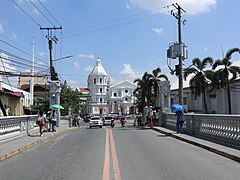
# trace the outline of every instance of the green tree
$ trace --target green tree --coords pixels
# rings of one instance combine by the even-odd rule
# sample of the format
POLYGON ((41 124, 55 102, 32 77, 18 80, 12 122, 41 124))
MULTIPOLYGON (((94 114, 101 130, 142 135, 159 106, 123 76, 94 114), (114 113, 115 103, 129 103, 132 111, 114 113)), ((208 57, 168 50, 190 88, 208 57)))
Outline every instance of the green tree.
POLYGON ((134 83, 137 83, 137 87, 134 91, 137 95, 138 103, 137 105, 140 112, 142 112, 145 105, 145 100, 146 98, 149 103, 150 99, 150 91, 149 76, 147 72, 146 71, 142 77, 142 79, 139 78, 134 80, 134 83))
POLYGON ((45 97, 42 97, 34 98, 34 102, 32 106, 31 107, 32 110, 39 110, 37 111, 42 110, 43 112, 47 112, 49 108, 49 100, 48 95, 47 93, 45 97))
POLYGON ((63 115, 67 115, 68 113, 68 108, 71 107, 71 108, 74 113, 78 113, 83 110, 86 106, 86 102, 83 99, 82 93, 79 92, 75 90, 71 89, 72 88, 68 85, 67 84, 65 80, 64 84, 61 85, 61 93, 60 98, 61 104, 64 108, 65 109, 61 110, 63 115))
POLYGON ((230 83, 233 81, 240 75, 240 67, 236 66, 232 66, 232 62, 230 61, 233 53, 240 53, 240 49, 238 48, 231 48, 233 49, 229 49, 223 58, 223 59, 215 61, 212 68, 215 70, 218 66, 219 68, 216 72, 219 79, 218 85, 222 86, 220 87, 224 87, 227 89, 228 101, 229 114, 233 113, 232 112, 231 105, 231 100, 230 83))
POLYGON ((157 99, 159 94, 159 86, 161 79, 165 79, 167 82, 168 78, 165 74, 161 74, 161 70, 159 67, 155 69, 152 72, 152 74, 148 74, 149 78, 148 76, 149 80, 150 88, 153 89, 155 102, 154 101, 156 107, 157 103, 157 99))
POLYGON ((194 74, 194 76, 190 79, 189 83, 191 90, 195 95, 196 96, 200 96, 202 93, 203 97, 204 105, 205 109, 205 113, 208 113, 208 110, 206 96, 207 87, 208 87, 210 83, 207 78, 205 74, 209 72, 205 70, 204 70, 208 64, 211 65, 212 65, 214 61, 213 58, 209 57, 207 57, 202 60, 202 61, 198 58, 194 58, 192 61, 192 65, 188 68, 184 69, 184 77, 185 81, 186 79, 190 74, 194 74))

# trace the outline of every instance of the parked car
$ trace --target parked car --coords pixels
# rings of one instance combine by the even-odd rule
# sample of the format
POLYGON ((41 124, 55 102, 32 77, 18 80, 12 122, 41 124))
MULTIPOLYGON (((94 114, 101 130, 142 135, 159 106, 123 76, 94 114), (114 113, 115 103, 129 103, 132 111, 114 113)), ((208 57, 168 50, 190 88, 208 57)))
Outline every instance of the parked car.
POLYGON ((103 124, 102 119, 98 116, 93 116, 95 117, 91 117, 89 124, 89 128, 96 127, 102 128, 103 124))
POLYGON ((103 119, 103 124, 104 126, 111 125, 111 124, 114 120, 114 117, 112 116, 105 116, 103 119))

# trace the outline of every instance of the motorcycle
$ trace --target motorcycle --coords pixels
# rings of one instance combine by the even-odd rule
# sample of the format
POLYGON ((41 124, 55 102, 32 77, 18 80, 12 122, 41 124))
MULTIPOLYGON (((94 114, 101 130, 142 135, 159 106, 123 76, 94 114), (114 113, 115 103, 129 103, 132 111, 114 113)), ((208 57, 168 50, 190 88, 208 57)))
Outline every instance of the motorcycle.
POLYGON ((111 123, 111 124, 112 129, 115 125, 114 120, 112 120, 111 123))
POLYGON ((125 119, 123 118, 121 118, 120 122, 122 127, 125 127, 125 119))

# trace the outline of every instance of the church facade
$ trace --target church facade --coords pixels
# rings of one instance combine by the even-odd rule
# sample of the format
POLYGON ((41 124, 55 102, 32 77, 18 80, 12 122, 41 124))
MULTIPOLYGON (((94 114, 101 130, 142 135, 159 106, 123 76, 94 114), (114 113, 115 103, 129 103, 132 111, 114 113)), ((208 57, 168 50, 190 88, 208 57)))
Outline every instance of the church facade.
POLYGON ((106 71, 105 70, 101 63, 101 61, 99 58, 96 60, 96 64, 91 72, 88 77, 88 87, 89 91, 88 104, 88 108, 87 110, 89 115, 101 115, 113 113, 123 114, 127 114, 132 113, 130 109, 134 106, 135 100, 135 96, 134 98, 133 92, 136 88, 135 84, 127 80, 124 80, 115 84, 111 84, 110 77, 106 71))

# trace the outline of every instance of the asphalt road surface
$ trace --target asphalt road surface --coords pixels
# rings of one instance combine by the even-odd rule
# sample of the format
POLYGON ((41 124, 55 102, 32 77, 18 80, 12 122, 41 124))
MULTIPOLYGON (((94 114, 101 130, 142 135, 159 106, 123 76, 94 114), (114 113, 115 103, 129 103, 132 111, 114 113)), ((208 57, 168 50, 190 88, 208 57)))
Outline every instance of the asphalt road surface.
POLYGON ((85 180, 175 180, 237 180, 240 176, 240 164, 236 162, 213 153, 151 130, 147 129, 136 128, 131 126, 121 127, 118 122, 114 128, 107 127, 90 129, 84 124, 78 129, 68 131, 64 133, 54 137, 43 143, 27 150, 11 158, 0 162, 0 180, 29 180, 42 179, 85 180))

